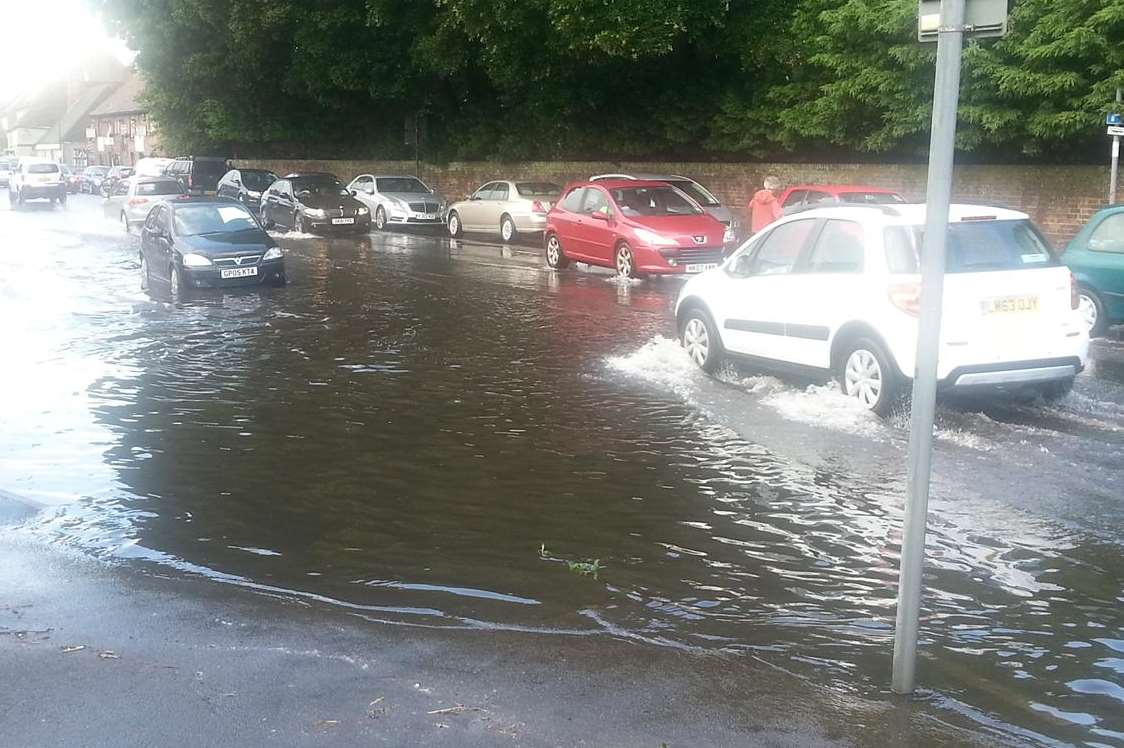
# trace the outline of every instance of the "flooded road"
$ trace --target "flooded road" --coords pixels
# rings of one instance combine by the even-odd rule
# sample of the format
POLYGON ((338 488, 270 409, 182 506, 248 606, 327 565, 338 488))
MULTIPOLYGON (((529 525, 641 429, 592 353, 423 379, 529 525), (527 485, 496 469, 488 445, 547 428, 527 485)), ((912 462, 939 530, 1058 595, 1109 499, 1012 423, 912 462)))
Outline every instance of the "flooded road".
MULTIPOLYGON (((515 629, 626 638, 644 646, 730 650, 842 692, 878 697, 888 690, 908 419, 876 420, 825 386, 732 369, 713 381, 694 369, 672 340, 675 280, 622 284, 597 271, 546 272, 533 249, 396 234, 332 239, 280 234, 288 261, 289 286, 200 294, 178 305, 140 292, 136 239, 101 217, 98 200, 80 196, 64 211, 0 209, 0 246, 7 270, 0 278, 0 486, 52 505, 22 531, 63 548, 168 573, 173 570, 327 605, 395 625, 515 629)), ((940 408, 922 630, 921 682, 934 711, 969 721, 981 733, 1024 743, 1124 746, 1124 343, 1099 340, 1093 367, 1057 406, 950 403, 940 408)))

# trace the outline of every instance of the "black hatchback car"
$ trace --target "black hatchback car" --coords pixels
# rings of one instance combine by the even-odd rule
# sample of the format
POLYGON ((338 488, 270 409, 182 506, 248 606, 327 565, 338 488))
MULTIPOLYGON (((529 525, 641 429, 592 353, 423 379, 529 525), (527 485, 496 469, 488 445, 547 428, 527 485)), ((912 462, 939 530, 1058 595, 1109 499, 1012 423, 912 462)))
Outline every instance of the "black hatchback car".
POLYGON ((219 180, 216 192, 216 197, 225 197, 242 203, 254 213, 258 213, 263 195, 270 186, 279 179, 277 175, 267 170, 257 169, 231 169, 219 180))
POLYGON ((271 283, 282 286, 286 281, 285 265, 282 251, 245 207, 230 201, 211 198, 189 198, 170 203, 157 204, 149 213, 141 233, 141 283, 143 289, 148 290, 154 280, 168 283, 173 299, 182 298, 190 289, 271 283))
POLYGON ((289 174, 272 185, 262 198, 260 217, 264 227, 270 228, 276 225, 293 229, 301 233, 336 230, 366 232, 370 230, 370 210, 356 199, 343 183, 333 175, 328 173, 289 174))

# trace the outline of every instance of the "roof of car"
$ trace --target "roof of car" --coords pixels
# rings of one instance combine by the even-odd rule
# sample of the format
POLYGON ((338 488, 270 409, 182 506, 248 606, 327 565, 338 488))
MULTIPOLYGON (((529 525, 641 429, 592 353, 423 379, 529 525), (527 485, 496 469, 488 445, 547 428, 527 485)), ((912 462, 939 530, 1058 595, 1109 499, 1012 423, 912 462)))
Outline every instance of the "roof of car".
POLYGON ((879 194, 898 194, 896 190, 887 188, 867 185, 855 184, 799 184, 788 188, 788 191, 805 190, 817 190, 831 193, 850 192, 865 192, 879 194))
POLYGON ((645 173, 615 172, 592 176, 589 181, 606 181, 614 179, 620 180, 643 181, 667 181, 676 180, 695 181, 685 176, 667 174, 645 173))
POLYGON ((158 175, 136 175, 130 178, 130 180, 135 183, 147 183, 168 182, 179 183, 179 180, 173 177, 158 175))
MULTIPOLYGON (((912 203, 908 204, 878 205, 849 205, 816 207, 785 218, 806 218, 825 217, 846 218, 860 221, 874 217, 880 217, 884 223, 895 225, 923 225, 926 221, 927 207, 925 203, 912 203)), ((951 204, 949 214, 949 223, 990 220, 1025 220, 1029 218, 1027 213, 999 207, 976 204, 951 204)))
POLYGON ((603 178, 605 179, 588 180, 572 183, 571 187, 586 187, 596 185, 607 189, 624 188, 667 188, 668 186, 665 181, 659 180, 645 180, 625 178, 603 178))
POLYGON ((190 205, 240 206, 242 205, 239 201, 225 198, 219 198, 204 196, 185 196, 167 204, 172 207, 182 207, 190 205))
POLYGON ((297 173, 290 173, 282 178, 287 180, 291 179, 313 177, 329 177, 336 178, 334 174, 326 172, 301 172, 297 173))

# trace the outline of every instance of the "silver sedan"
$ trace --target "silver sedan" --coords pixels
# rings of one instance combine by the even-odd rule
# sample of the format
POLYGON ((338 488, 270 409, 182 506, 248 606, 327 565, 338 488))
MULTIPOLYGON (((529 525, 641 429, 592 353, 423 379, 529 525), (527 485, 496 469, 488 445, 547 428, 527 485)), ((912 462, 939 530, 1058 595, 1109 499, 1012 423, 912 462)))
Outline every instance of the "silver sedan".
POLYGON ((103 213, 108 218, 119 221, 127 232, 133 227, 143 223, 152 207, 158 203, 186 195, 183 185, 177 179, 166 177, 132 177, 118 182, 103 202, 103 213))
POLYGON ((562 190, 558 185, 542 182, 501 180, 487 183, 474 192, 469 198, 451 205, 448 212, 448 228, 451 236, 458 238, 464 231, 498 233, 504 242, 510 242, 520 233, 538 233, 544 230, 547 214, 562 190))
POLYGON ((354 178, 348 187, 352 194, 370 210, 374 227, 381 232, 391 225, 431 226, 444 224, 447 201, 419 179, 412 176, 388 176, 364 174, 354 178))

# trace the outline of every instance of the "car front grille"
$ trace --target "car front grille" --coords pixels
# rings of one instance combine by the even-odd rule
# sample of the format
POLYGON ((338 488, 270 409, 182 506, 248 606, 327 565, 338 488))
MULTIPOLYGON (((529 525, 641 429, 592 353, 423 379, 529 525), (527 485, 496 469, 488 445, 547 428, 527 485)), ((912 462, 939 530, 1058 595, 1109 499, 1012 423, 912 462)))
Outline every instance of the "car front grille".
POLYGON ((660 250, 665 257, 674 257, 679 263, 700 263, 704 264, 713 263, 719 263, 724 260, 723 248, 682 248, 677 250, 660 250))
POLYGON ((260 253, 251 255, 243 255, 239 256, 218 258, 213 260, 213 265, 221 267, 246 267, 256 265, 261 257, 260 253))
POLYGON ((437 213, 439 209, 439 203, 432 201, 424 201, 420 202, 413 202, 409 203, 409 207, 412 212, 419 213, 437 213))

